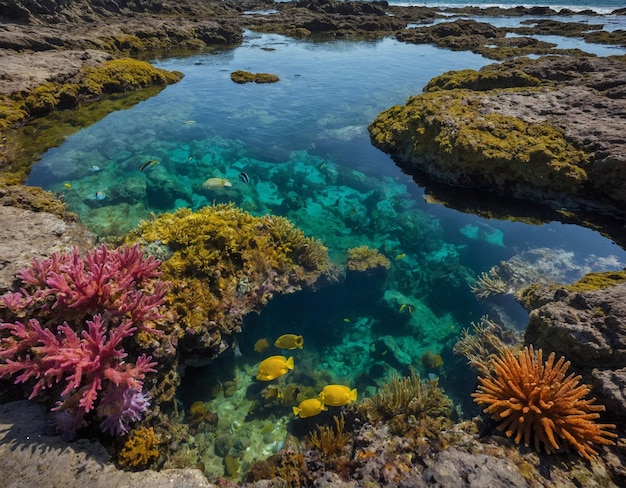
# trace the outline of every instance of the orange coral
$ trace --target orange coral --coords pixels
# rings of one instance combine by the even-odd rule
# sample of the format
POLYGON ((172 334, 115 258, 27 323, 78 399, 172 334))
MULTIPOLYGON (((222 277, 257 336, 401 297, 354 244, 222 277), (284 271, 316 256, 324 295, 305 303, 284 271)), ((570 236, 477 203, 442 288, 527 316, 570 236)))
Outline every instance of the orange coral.
POLYGON ((579 384, 581 377, 574 374, 564 377, 571 363, 562 357, 555 363, 555 353, 551 353, 544 366, 542 359, 542 349, 538 350, 536 354, 531 346, 524 348, 517 359, 510 350, 506 349, 503 357, 492 358, 493 372, 487 377, 479 378, 480 386, 472 396, 477 404, 488 406, 483 410, 500 423, 498 428, 517 443, 523 439, 525 446, 529 446, 531 435, 534 435, 535 450, 539 451, 542 443, 546 453, 550 454, 560 448, 557 439, 563 440, 575 447, 582 456, 590 460, 599 453, 593 448, 594 444, 614 444, 610 439, 618 436, 606 429, 614 429, 616 425, 593 423, 600 416, 597 412, 606 410, 603 405, 594 405, 595 398, 583 399, 591 390, 585 385, 579 384))
POLYGON ((137 428, 132 431, 118 455, 118 460, 121 466, 128 468, 139 468, 144 467, 156 460, 159 456, 159 439, 152 427, 142 427, 137 428))

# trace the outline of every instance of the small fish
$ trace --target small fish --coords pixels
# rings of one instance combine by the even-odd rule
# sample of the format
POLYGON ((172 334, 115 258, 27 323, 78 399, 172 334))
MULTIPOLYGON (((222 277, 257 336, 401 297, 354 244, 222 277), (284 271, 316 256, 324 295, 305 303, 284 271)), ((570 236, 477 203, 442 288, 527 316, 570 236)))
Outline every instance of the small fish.
POLYGON ((323 168, 326 166, 326 162, 322 162, 319 166, 319 170, 325 169, 323 168))
POLYGON ((270 381, 279 377, 294 369, 294 362, 293 357, 286 358, 285 356, 270 356, 261 362, 258 367, 258 372, 256 378, 257 380, 266 381, 270 381))
POLYGON ((143 171, 149 167, 151 167, 155 165, 160 164, 158 160, 149 160, 145 162, 139 167, 140 171, 143 171))
POLYGON ((268 339, 266 338, 261 338, 256 341, 253 347, 254 351, 257 352, 261 353, 268 349, 270 347, 270 343, 268 339))
POLYGON ((231 187, 232 183, 225 178, 220 178, 215 177, 207 179, 202 186, 207 189, 217 189, 225 187, 231 187))
POLYGON ((100 167, 96 165, 92 165, 89 169, 89 171, 94 172, 98 172, 102 169, 100 167))
POLYGON ((73 189, 72 185, 69 183, 64 183, 64 185, 63 186, 68 189, 73 189))
POLYGON ((187 120, 183 122, 183 125, 192 125, 196 123, 196 121, 194 120, 187 120))
POLYGON ((244 171, 240 172, 238 176, 240 180, 244 183, 249 183, 249 179, 248 175, 244 172, 242 172, 244 171))
POLYGON ((344 318, 343 321, 345 323, 350 323, 350 319, 348 318, 344 318))
POLYGON ((397 255, 396 255, 395 259, 398 260, 400 260, 406 257, 406 253, 401 253, 397 255))
POLYGON ((335 406, 343 406, 357 400, 357 390, 341 385, 327 385, 319 395, 320 400, 324 405, 335 406))
POLYGON ((193 161, 194 158, 191 154, 187 159, 187 161, 188 163, 192 161, 193 161))
POLYGON ((94 198, 99 201, 104 200, 106 197, 106 193, 103 191, 99 191, 95 193, 94 198))
POLYGON ((301 401, 298 407, 293 406, 292 408, 293 414, 302 418, 306 418, 311 417, 317 415, 328 408, 317 398, 312 398, 301 401))
POLYGON ((302 349, 303 347, 303 338, 301 335, 289 334, 284 334, 277 339, 274 344, 277 348, 292 350, 297 348, 302 349))
POLYGON ((400 305, 399 309, 399 313, 402 313, 403 311, 407 306, 407 304, 404 304, 400 305))
POLYGON ((407 307, 409 314, 413 314, 413 313, 415 309, 416 308, 412 305, 408 304, 407 307))

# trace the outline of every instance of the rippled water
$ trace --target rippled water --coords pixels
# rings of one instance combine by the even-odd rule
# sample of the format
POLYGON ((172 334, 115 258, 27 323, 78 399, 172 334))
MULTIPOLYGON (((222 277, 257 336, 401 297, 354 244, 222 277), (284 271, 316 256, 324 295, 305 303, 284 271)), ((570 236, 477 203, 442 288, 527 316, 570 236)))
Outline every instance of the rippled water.
POLYGON ((423 189, 370 143, 366 128, 379 112, 418 93, 431 78, 451 69, 477 68, 493 62, 471 53, 446 51, 430 46, 405 44, 392 40, 317 43, 247 32, 243 45, 234 49, 156 61, 158 67, 185 72, 185 79, 130 109, 117 112, 67 138, 61 146, 46 151, 27 182, 59 192, 90 228, 102 235, 124 233, 151 212, 169 211, 184 206, 195 208, 229 200, 256 215, 272 213, 286 216, 307 233, 325 241, 334 260, 343 261, 348 248, 365 245, 381 250, 392 262, 386 281, 372 284, 347 282, 330 289, 275 299, 260 316, 247 317, 240 343, 244 360, 255 363, 252 346, 257 339, 291 332, 304 334, 308 364, 325 371, 331 379, 369 389, 384 380, 394 368, 403 374, 409 362, 422 374, 438 374, 456 401, 467 404, 472 383, 462 358, 454 358, 452 348, 461 331, 486 313, 499 314, 512 328, 524 328, 526 314, 510 300, 480 303, 469 288, 476 278, 493 266, 510 259, 546 278, 571 283, 590 270, 618 269, 626 265, 626 252, 596 231, 555 221, 533 225, 521 222, 490 220, 427 202, 423 189), (278 74, 280 83, 236 85, 229 74, 237 69, 278 74), (400 364, 371 354, 371 347, 384 338, 400 364), (444 367, 434 372, 424 367, 421 357, 428 352, 442 355, 444 367), (209 177, 227 178, 233 186, 206 190, 201 184, 209 177), (249 184, 238 179, 242 170, 249 176, 249 184), (151 160, 159 162, 140 170, 143 164, 151 160))

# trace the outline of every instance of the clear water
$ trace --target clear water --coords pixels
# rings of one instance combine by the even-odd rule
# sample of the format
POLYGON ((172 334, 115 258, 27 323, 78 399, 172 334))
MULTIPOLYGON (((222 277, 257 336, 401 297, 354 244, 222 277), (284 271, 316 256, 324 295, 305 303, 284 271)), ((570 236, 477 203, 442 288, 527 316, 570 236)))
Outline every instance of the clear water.
POLYGON ((231 50, 156 61, 157 66, 186 73, 182 81, 128 110, 117 112, 67 138, 61 146, 49 149, 32 171, 28 183, 60 192, 88 226, 101 235, 125 232, 150 213, 169 211, 182 206, 196 208, 229 200, 256 215, 271 213, 286 216, 307 233, 324 241, 334 259, 341 263, 350 247, 366 245, 378 249, 390 259, 391 267, 384 283, 347 282, 323 291, 276 298, 261 315, 247 318, 239 343, 244 361, 257 362, 251 347, 260 336, 274 338, 287 332, 304 334, 306 362, 336 380, 369 392, 395 368, 403 374, 410 362, 423 374, 433 373, 422 366, 421 357, 428 351, 443 355, 444 368, 435 372, 458 402, 469 404, 469 390, 475 384, 462 359, 453 357, 452 348, 461 331, 486 313, 499 312, 513 328, 523 329, 527 316, 513 301, 488 305, 477 300, 469 288, 478 275, 505 260, 536 250, 546 258, 539 265, 546 277, 570 283, 591 270, 619 269, 626 265, 626 251, 594 230, 556 222, 538 225, 486 219, 427 202, 423 189, 370 143, 366 128, 379 112, 418 93, 431 78, 451 69, 477 68, 493 62, 471 53, 446 51, 431 46, 403 44, 391 39, 368 42, 344 41, 316 43, 247 32, 243 45, 231 50), (230 79, 230 73, 237 69, 278 74, 280 83, 236 85, 230 79), (392 345, 398 364, 369 355, 371 344, 383 338, 392 345), (232 187, 208 190, 201 185, 209 177, 228 178, 232 187), (151 159, 160 162, 141 171, 139 167, 151 159), (251 180, 245 184, 237 175, 244 170, 251 180))

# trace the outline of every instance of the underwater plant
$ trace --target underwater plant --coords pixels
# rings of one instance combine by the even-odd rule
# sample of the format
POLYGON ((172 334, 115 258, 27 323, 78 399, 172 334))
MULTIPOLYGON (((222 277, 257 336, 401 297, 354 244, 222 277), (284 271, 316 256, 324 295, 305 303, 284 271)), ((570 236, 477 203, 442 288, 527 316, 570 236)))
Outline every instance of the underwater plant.
POLYGON ((339 417, 333 416, 335 427, 329 426, 323 426, 317 425, 317 432, 311 432, 309 433, 311 441, 316 448, 327 458, 336 455, 347 445, 350 440, 350 436, 344 432, 345 424, 345 417, 342 412, 339 417))
POLYGON ((399 378, 394 374, 391 380, 386 384, 372 397, 364 399, 358 408, 373 422, 378 422, 390 419, 398 415, 411 416, 417 418, 428 417, 449 417, 452 412, 452 402, 438 385, 438 377, 426 380, 421 380, 420 376, 411 369, 411 376, 399 378))
POLYGON ((570 364, 563 356, 555 364, 555 352, 551 353, 544 365, 541 348, 536 353, 531 345, 520 352, 517 358, 508 348, 501 356, 492 358, 493 372, 484 377, 479 377, 479 388, 472 395, 475 402, 486 407, 483 412, 490 414, 498 424, 498 429, 519 444, 522 440, 527 448, 534 437, 534 449, 540 453, 542 444, 546 453, 550 454, 571 444, 585 459, 591 460, 599 454, 594 445, 611 445, 617 435, 609 430, 615 429, 615 424, 598 424, 593 421, 600 416, 598 412, 606 410, 604 406, 595 404, 595 398, 585 399, 590 390, 588 386, 580 384, 581 376, 572 373, 565 377, 570 364))
POLYGON ((466 328, 462 330, 461 337, 454 346, 453 351, 455 354, 465 356, 469 364, 479 372, 484 375, 488 375, 492 368, 491 358, 502 354, 511 347, 521 342, 521 338, 517 337, 514 331, 505 329, 495 322, 491 320, 486 316, 482 316, 479 322, 472 322, 472 331, 466 328))

